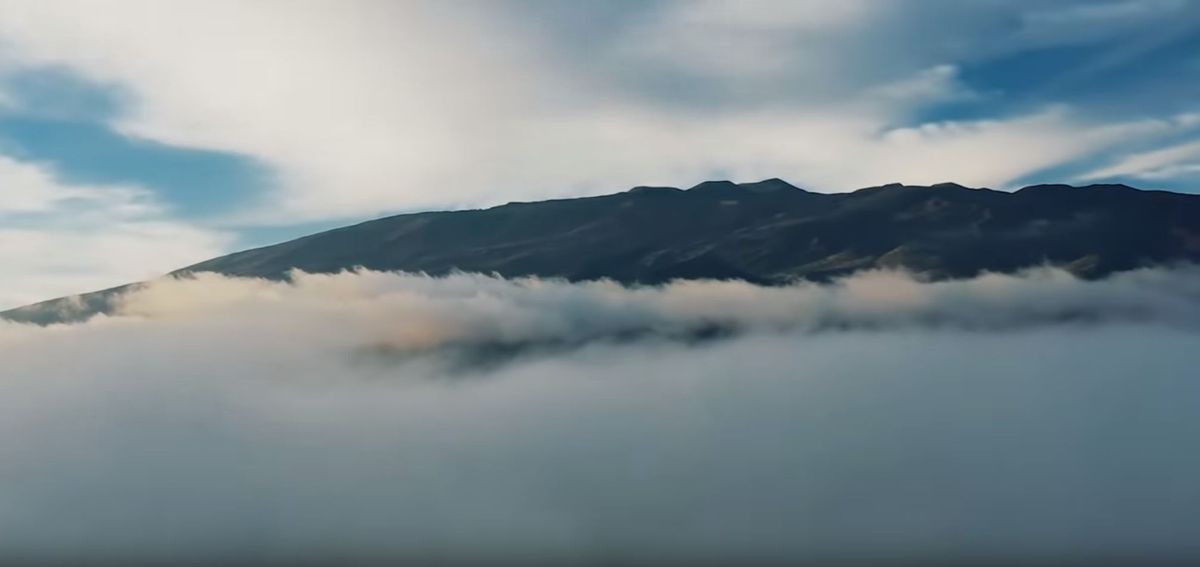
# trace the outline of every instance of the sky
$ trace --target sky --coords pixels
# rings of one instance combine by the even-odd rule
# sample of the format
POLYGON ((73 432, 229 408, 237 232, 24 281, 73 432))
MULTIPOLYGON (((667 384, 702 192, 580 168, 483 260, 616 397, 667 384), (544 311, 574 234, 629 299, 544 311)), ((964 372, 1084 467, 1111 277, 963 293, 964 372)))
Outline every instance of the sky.
POLYGON ((841 191, 893 182, 924 184, 946 181, 1005 190, 1038 182, 1122 182, 1141 187, 1196 192, 1200 184, 1200 5, 1186 0, 868 0, 558 2, 546 0, 403 2, 380 0, 110 0, 0 0, 0 307, 145 279, 214 256, 368 218, 409 211, 488 206, 513 201, 616 192, 637 185, 687 186, 714 177, 746 182, 775 176, 814 191, 841 191))

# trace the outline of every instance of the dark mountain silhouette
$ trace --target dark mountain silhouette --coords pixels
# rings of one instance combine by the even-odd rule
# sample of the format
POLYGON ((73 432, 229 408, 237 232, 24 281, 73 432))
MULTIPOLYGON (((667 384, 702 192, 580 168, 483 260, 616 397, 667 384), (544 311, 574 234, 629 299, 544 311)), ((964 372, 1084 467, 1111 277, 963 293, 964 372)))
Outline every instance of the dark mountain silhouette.
MULTIPOLYGON (((682 278, 740 279, 763 284, 781 284, 800 278, 821 280, 868 268, 901 267, 935 278, 967 277, 986 271, 1006 272, 1041 264, 1059 265, 1083 277, 1100 277, 1116 271, 1172 262, 1200 261, 1200 195, 1138 190, 1124 185, 1035 185, 1011 192, 967 188, 950 182, 931 186, 887 185, 838 194, 811 193, 776 178, 754 183, 708 181, 686 190, 668 187, 638 187, 614 195, 501 205, 490 209, 407 214, 384 218, 214 259, 179 270, 175 274, 209 271, 238 276, 282 278, 292 269, 329 273, 356 267, 444 274, 456 270, 515 276, 538 276, 582 280, 608 278, 627 283, 655 284, 682 278)), ((53 300, 0 314, 11 319, 39 322, 73 319, 109 309, 109 299, 125 287, 71 298, 53 300)))

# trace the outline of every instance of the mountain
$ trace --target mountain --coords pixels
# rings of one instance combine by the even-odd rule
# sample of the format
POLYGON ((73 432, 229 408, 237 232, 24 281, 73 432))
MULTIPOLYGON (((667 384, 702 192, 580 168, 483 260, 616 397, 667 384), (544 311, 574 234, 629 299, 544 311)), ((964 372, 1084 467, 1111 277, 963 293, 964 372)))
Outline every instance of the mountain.
MULTIPOLYGON (((512 203, 487 209, 409 214, 388 217, 209 260, 174 272, 180 274, 209 271, 238 276, 282 278, 292 269, 328 273, 354 267, 444 274, 453 270, 582 280, 608 278, 627 283, 654 284, 682 278, 740 279, 763 284, 780 284, 800 278, 822 280, 867 268, 902 267, 936 278, 966 277, 985 271, 1007 272, 1038 264, 1055 264, 1087 278, 1142 266, 1183 261, 1200 261, 1200 195, 1140 190, 1123 185, 1035 185, 1012 192, 968 188, 950 182, 931 186, 886 185, 837 194, 810 193, 776 178, 755 183, 705 182, 686 190, 669 187, 637 187, 622 193, 596 197, 512 203)), ((110 297, 127 287, 54 300, 0 313, 9 319, 42 323, 76 319, 109 309, 110 297)))

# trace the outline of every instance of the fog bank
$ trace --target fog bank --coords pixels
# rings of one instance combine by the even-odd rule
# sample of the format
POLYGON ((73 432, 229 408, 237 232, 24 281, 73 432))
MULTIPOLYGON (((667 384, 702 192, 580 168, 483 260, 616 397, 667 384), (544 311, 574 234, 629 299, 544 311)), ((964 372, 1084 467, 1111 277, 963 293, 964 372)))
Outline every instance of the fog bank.
POLYGON ((443 278, 369 272, 296 276, 288 283, 210 276, 157 282, 120 300, 117 315, 46 328, 0 322, 0 556, 54 560, 225 558, 258 561, 406 558, 428 560, 852 560, 1171 557, 1200 553, 1200 456, 1191 448, 1199 434, 1200 278, 1194 268, 1137 271, 1090 283, 1052 269, 927 284, 901 273, 872 272, 830 284, 769 288, 726 282, 684 282, 653 289, 460 275, 443 278))

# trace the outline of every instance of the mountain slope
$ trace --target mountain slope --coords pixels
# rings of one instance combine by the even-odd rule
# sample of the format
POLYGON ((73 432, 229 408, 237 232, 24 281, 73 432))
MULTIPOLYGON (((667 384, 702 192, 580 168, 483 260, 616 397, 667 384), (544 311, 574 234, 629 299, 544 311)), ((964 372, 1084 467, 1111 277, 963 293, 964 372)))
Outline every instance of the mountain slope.
MULTIPOLYGON (((943 184, 927 187, 888 185, 839 194, 808 193, 776 178, 756 183, 706 182, 687 190, 663 187, 638 187, 622 193, 597 197, 510 204, 482 210, 419 213, 388 217, 206 261, 174 273, 210 271, 239 276, 281 278, 292 269, 326 273, 356 267, 442 274, 455 270, 495 273, 510 277, 533 275, 577 280, 609 278, 623 282, 652 284, 680 278, 735 278, 768 285, 800 279, 824 279, 872 267, 903 267, 937 278, 964 277, 984 271, 1010 271, 1037 264, 1057 264, 1086 277, 1099 277, 1115 271, 1174 261, 1200 261, 1200 196, 1136 189, 1121 185, 1039 185, 1011 193, 943 184)), ((0 314, 11 319, 39 322, 72 319, 108 309, 108 299, 123 287, 73 298, 54 300, 0 314)))

